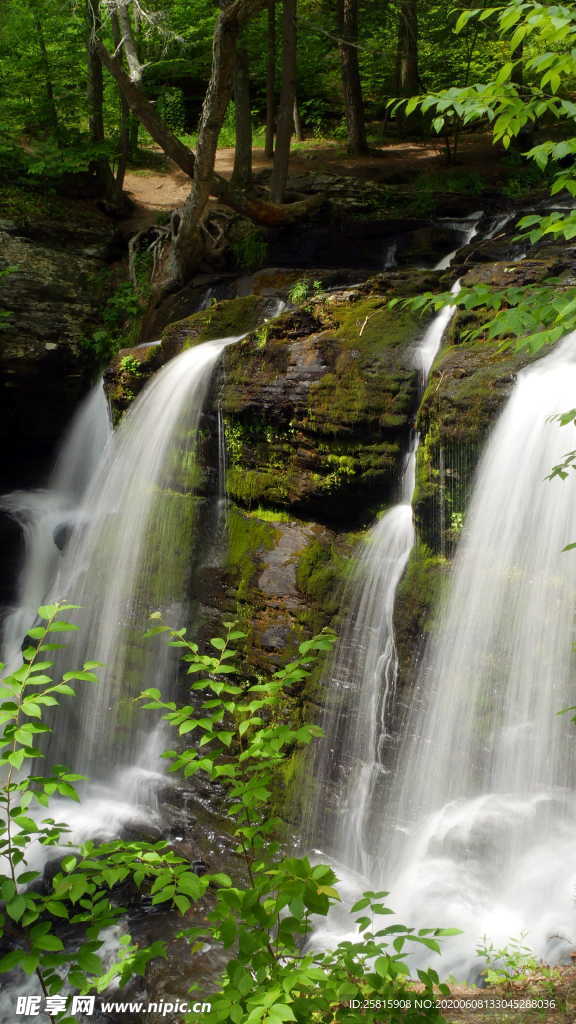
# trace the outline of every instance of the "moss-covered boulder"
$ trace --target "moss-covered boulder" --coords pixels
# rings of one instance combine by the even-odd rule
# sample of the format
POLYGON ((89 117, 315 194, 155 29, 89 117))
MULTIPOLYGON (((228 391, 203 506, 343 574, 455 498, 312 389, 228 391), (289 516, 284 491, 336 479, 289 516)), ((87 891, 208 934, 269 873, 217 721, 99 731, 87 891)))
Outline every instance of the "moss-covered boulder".
POLYGON ((142 389, 150 377, 167 362, 188 348, 210 340, 239 336, 252 330, 276 309, 276 303, 267 296, 248 295, 211 304, 206 308, 172 323, 165 327, 159 340, 120 350, 105 374, 106 389, 115 413, 119 414, 127 408, 142 389))
MULTIPOLYGON (((482 327, 492 316, 491 312, 481 309, 471 312, 459 311, 452 320, 445 343, 436 360, 418 411, 417 423, 421 436, 417 462, 417 480, 414 504, 418 533, 435 554, 450 555, 461 531, 475 471, 488 432, 495 421, 510 393, 520 370, 542 354, 533 355, 527 350, 516 350, 513 345, 504 347, 482 335, 482 327)), ((463 280, 464 285, 489 284, 495 287, 532 284, 566 267, 566 258, 555 248, 541 258, 527 259, 519 263, 505 261, 494 264, 483 264, 470 270, 463 280)))
MULTIPOLYGON (((292 519, 285 513, 258 508, 250 512, 231 504, 227 513, 226 529, 221 532, 217 564, 209 560, 195 571, 193 595, 198 603, 202 633, 208 636, 221 629, 221 621, 228 616, 237 620, 248 636, 241 645, 245 670, 250 675, 269 670, 271 664, 284 664, 297 650, 298 644, 333 623, 339 610, 341 590, 350 569, 350 558, 356 539, 353 535, 337 534, 317 522, 292 519)), ((300 707, 304 700, 300 687, 296 687, 293 695, 300 707)))
POLYGON ((385 290, 375 281, 369 289, 338 292, 311 300, 302 308, 281 315, 224 352, 220 398, 225 424, 229 465, 227 479, 229 495, 248 509, 264 505, 333 524, 356 523, 370 515, 370 507, 382 503, 395 487, 417 400, 417 374, 411 363, 411 349, 421 327, 410 313, 389 312, 385 290))

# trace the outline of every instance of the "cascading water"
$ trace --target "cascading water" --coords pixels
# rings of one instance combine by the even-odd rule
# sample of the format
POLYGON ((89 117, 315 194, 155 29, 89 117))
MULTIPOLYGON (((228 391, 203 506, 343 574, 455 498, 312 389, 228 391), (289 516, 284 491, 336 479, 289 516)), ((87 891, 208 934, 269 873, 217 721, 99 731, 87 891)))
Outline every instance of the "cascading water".
POLYGON ((0 507, 11 515, 22 527, 25 544, 24 560, 18 584, 17 606, 7 614, 2 625, 2 638, 0 660, 9 666, 19 661, 21 645, 27 629, 31 626, 53 580, 61 555, 60 548, 64 545, 71 530, 78 525, 81 518, 80 505, 90 481, 111 437, 111 427, 108 407, 101 379, 80 406, 69 427, 45 490, 14 492, 0 497, 0 507))
POLYGON ((449 219, 440 221, 444 226, 454 228, 463 234, 457 247, 446 255, 435 265, 435 269, 442 270, 449 268, 460 249, 466 247, 477 234, 478 225, 483 215, 483 211, 478 211, 471 214, 467 218, 460 220, 453 220, 449 219))
MULTIPOLYGON (((565 434, 552 417, 572 407, 576 384, 576 332, 553 353, 522 372, 488 444, 478 472, 463 539, 456 558, 450 594, 416 682, 398 752, 378 710, 371 728, 369 715, 390 697, 390 684, 380 670, 362 678, 362 661, 351 651, 347 680, 360 679, 360 691, 350 695, 358 722, 346 725, 344 738, 354 756, 340 818, 329 836, 328 850, 336 861, 347 904, 366 888, 391 890, 389 901, 403 923, 416 927, 457 927, 463 935, 445 940, 441 971, 460 978, 477 977, 482 966, 475 951, 484 936, 499 947, 521 937, 542 959, 559 959, 576 941, 574 848, 576 843, 576 737, 568 718, 556 713, 574 703, 574 609, 576 598, 576 563, 564 547, 576 539, 575 481, 545 478, 567 449, 565 434), (373 770, 362 756, 362 745, 377 752, 373 770), (387 774, 388 785, 378 786, 380 775, 387 774)), ((314 938, 315 946, 329 945, 350 932, 350 918, 338 912, 314 938)), ((392 597, 380 602, 380 668, 393 644, 387 632, 392 597)), ((361 644, 371 643, 374 631, 367 619, 357 632, 361 644)), ((428 956, 425 950, 410 958, 414 966, 425 966, 428 956)), ((385 556, 383 566, 393 587, 396 579, 385 556)), ((331 744, 339 738, 329 727, 331 744)))
MULTIPOLYGON (((395 595, 414 542, 414 529, 411 503, 415 485, 415 469, 419 438, 415 434, 406 459, 402 478, 400 502, 385 514, 371 530, 360 558, 358 568, 343 604, 350 609, 326 680, 328 703, 324 727, 326 738, 320 746, 317 773, 321 780, 328 780, 337 795, 337 807, 320 792, 312 809, 307 829, 309 836, 349 869, 362 874, 369 874, 371 862, 369 837, 380 780, 385 772, 382 760, 383 746, 388 737, 388 715, 395 691, 398 667, 393 621, 395 595)), ((455 307, 447 305, 434 319, 414 351, 414 364, 419 370, 424 385, 455 307)), ((457 283, 452 290, 456 294, 460 288, 457 283)))
POLYGON ((565 339, 555 352, 522 372, 488 444, 479 469, 464 536, 457 555, 449 599, 418 680, 397 765, 396 782, 380 831, 378 880, 392 889, 395 908, 412 924, 462 927, 463 936, 449 940, 443 968, 460 976, 474 971, 474 948, 483 935, 502 944, 526 931, 526 943, 544 958, 555 958, 576 940, 573 852, 576 841, 575 736, 567 717, 556 714, 574 703, 574 611, 576 596, 576 565, 573 554, 562 549, 576 538, 575 479, 546 481, 546 476, 567 450, 565 433, 551 417, 573 406, 576 389, 576 332, 565 339))
MULTIPOLYGON (((158 607, 169 608, 178 615, 179 603, 185 598, 197 501, 194 492, 198 470, 196 451, 200 420, 215 365, 223 349, 238 338, 226 338, 193 347, 176 357, 154 376, 123 420, 87 492, 83 508, 84 526, 73 536, 53 589, 53 598, 65 598, 86 610, 74 615, 81 628, 69 642, 57 667, 67 669, 81 665, 88 658, 101 661, 104 665, 98 685, 84 687, 69 714, 76 717, 74 726, 53 736, 49 757, 79 767, 93 778, 109 781, 114 775, 116 792, 134 776, 133 766, 137 765, 150 730, 136 722, 132 699, 145 686, 162 682, 169 690, 170 668, 166 646, 152 643, 144 652, 140 638, 149 614, 158 607)), ((154 767, 147 755, 148 769, 154 767)))

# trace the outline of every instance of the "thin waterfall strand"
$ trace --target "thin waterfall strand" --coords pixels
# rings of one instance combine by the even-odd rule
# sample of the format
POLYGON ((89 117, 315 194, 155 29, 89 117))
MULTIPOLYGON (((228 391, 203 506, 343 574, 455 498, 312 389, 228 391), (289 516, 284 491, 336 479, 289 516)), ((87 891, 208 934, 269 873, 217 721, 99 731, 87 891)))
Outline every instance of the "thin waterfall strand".
MULTIPOLYGON (((400 502, 385 514, 373 527, 363 548, 356 574, 345 600, 349 610, 335 655, 327 674, 328 705, 324 723, 325 739, 322 744, 318 772, 322 788, 315 802, 308 828, 309 836, 349 869, 364 874, 370 873, 372 859, 369 836, 373 806, 379 782, 385 771, 382 758, 383 745, 388 736, 388 718, 396 687, 398 664, 393 620, 396 591, 414 543, 414 529, 411 503, 415 485, 415 469, 419 438, 415 434, 406 459, 401 484, 400 502), (334 794, 332 800, 326 800, 325 788, 334 794)), ((437 315, 414 350, 414 364, 420 372, 423 388, 455 308, 447 305, 437 315)), ((452 290, 456 295, 460 287, 457 283, 452 290)))
POLYGON ((3 624, 0 660, 9 666, 19 664, 20 651, 27 629, 31 626, 52 582, 62 556, 59 549, 64 546, 72 530, 78 526, 81 516, 80 507, 87 488, 111 438, 111 427, 109 411, 101 378, 79 407, 65 436, 45 490, 13 492, 0 497, 0 507, 11 515, 22 527, 24 538, 24 557, 19 576, 16 606, 7 615, 3 624))

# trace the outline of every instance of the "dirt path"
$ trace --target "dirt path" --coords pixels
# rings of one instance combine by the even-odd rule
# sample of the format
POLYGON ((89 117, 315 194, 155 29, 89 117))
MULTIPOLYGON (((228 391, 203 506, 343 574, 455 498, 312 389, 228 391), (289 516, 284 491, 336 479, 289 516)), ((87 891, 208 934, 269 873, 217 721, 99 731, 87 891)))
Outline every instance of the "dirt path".
MULTIPOLYGON (((319 141, 293 153, 290 163, 290 173, 294 175, 307 172, 328 173, 374 181, 396 183, 410 180, 426 172, 441 175, 447 171, 443 149, 440 145, 429 142, 404 142, 381 147, 365 157, 348 157, 338 144, 319 141)), ((129 231, 141 229, 154 222, 159 213, 168 213, 183 203, 190 190, 190 179, 170 161, 165 161, 157 151, 158 169, 133 169, 126 174, 125 189, 135 203, 135 211, 125 224, 129 231)), ((462 173, 479 173, 488 184, 501 174, 501 168, 488 138, 481 136, 471 136, 461 142, 461 156, 456 169, 462 173)), ((217 151, 216 171, 228 178, 233 171, 234 149, 228 148, 217 151)), ((258 171, 272 167, 262 149, 255 149, 253 156, 254 170, 258 171)))

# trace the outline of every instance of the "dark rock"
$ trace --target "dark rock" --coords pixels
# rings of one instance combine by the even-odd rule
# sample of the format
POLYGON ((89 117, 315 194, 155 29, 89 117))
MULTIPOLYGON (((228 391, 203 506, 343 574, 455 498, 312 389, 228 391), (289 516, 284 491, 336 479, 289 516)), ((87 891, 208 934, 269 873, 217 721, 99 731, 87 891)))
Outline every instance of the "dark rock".
POLYGON ((10 272, 0 278, 0 304, 7 315, 0 334, 0 400, 3 414, 0 423, 0 440, 3 452, 0 481, 14 479, 18 486, 24 486, 22 467, 31 468, 32 481, 36 484, 81 397, 90 385, 92 376, 83 344, 97 323, 101 298, 95 294, 95 280, 111 253, 115 231, 108 219, 84 203, 72 203, 53 196, 48 199, 18 190, 3 194, 7 215, 2 222, 0 270, 6 269, 10 272))

